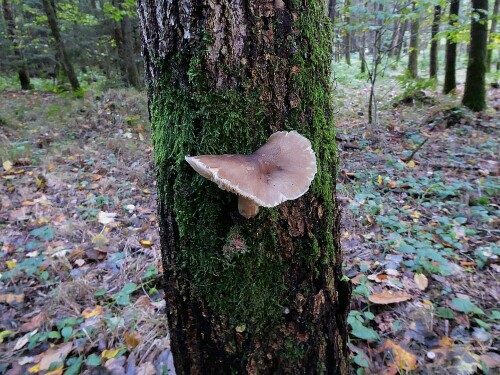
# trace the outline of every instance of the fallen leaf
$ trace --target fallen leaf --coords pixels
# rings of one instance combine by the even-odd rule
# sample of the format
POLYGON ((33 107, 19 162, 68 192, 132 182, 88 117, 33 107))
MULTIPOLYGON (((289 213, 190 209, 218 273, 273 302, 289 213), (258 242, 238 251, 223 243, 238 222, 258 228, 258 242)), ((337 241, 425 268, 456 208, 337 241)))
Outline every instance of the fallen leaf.
POLYGON ((5 303, 9 304, 18 303, 22 303, 24 300, 25 295, 23 294, 17 294, 9 293, 7 294, 0 294, 0 303, 5 303))
POLYGON ((130 350, 131 349, 133 349, 139 345, 141 341, 139 337, 138 337, 132 333, 125 332, 124 336, 125 340, 126 347, 130 350))
POLYGON ((101 356, 107 359, 110 359, 116 357, 121 350, 122 349, 105 349, 101 354, 101 356))
POLYGON ((7 160, 3 162, 3 168, 6 170, 4 171, 8 171, 13 168, 13 163, 11 161, 7 160))
POLYGON ((414 168, 415 166, 415 162, 412 160, 410 160, 407 164, 408 167, 410 168, 414 168))
POLYGON ((27 333, 18 339, 13 349, 13 351, 16 351, 22 349, 28 342, 31 335, 31 333, 27 333))
POLYGON ((68 343, 59 345, 60 346, 55 346, 40 354, 41 359, 39 365, 39 371, 48 370, 51 364, 55 362, 60 362, 70 353, 73 348, 73 344, 69 341, 68 343))
POLYGON ((383 346, 387 349, 391 349, 393 353, 394 357, 394 362, 398 369, 406 371, 411 371, 417 369, 417 356, 406 350, 392 341, 393 340, 387 340, 383 346))
POLYGON ((10 270, 14 269, 17 265, 17 260, 15 259, 11 260, 6 261, 6 264, 9 270, 10 270))
POLYGON ((414 276, 414 280, 418 288, 419 289, 423 291, 427 288, 428 284, 428 280, 426 276, 424 274, 420 274, 416 273, 414 276))
POLYGON ((495 369, 500 367, 500 355, 494 352, 488 352, 486 353, 481 355, 480 358, 481 362, 484 362, 488 368, 489 369, 495 369))
POLYGON ((14 334, 15 332, 11 330, 5 330, 0 332, 0 343, 2 343, 4 339, 4 337, 14 334))
POLYGON ((45 319, 46 318, 46 314, 42 312, 42 313, 38 314, 34 316, 27 322, 21 325, 20 329, 22 332, 26 332, 31 331, 40 327, 42 323, 45 319))
POLYGON ((141 245, 145 247, 151 247, 153 246, 153 242, 148 240, 140 240, 141 245))
POLYGON ((98 214, 98 222, 104 225, 106 225, 114 222, 117 215, 116 213, 113 213, 102 211, 101 210, 98 214))
POLYGON ((100 305, 97 305, 93 308, 86 308, 86 309, 82 311, 81 315, 88 319, 95 316, 104 314, 104 310, 103 309, 100 305))
POLYGON ((411 295, 403 291, 394 291, 384 290, 383 292, 370 295, 368 298, 370 302, 377 304, 387 304, 403 302, 411 299, 412 297, 411 295))

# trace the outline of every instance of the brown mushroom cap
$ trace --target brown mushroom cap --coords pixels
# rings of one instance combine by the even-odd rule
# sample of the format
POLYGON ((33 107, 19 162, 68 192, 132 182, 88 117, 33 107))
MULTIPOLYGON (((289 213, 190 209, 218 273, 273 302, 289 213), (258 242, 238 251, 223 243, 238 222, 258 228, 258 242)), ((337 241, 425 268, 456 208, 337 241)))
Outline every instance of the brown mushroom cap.
POLYGON ((218 184, 221 189, 233 192, 255 202, 258 206, 273 207, 287 200, 297 199, 307 191, 317 171, 316 158, 309 140, 295 131, 288 132, 282 131, 271 135, 266 144, 250 155, 240 155, 236 154, 216 155, 186 156, 185 160, 202 176, 218 184))

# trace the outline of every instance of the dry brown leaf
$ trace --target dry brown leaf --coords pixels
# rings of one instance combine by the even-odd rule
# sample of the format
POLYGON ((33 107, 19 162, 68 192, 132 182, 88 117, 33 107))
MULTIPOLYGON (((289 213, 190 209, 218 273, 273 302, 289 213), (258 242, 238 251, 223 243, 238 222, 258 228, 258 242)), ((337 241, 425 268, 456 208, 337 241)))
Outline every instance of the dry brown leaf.
POLYGON ((41 371, 48 370, 51 364, 55 362, 59 362, 63 360, 71 351, 73 347, 73 343, 69 342, 68 343, 53 347, 44 352, 39 355, 41 358, 39 365, 39 370, 41 371))
POLYGON ((500 367, 500 355, 494 352, 488 352, 480 356, 480 360, 485 363, 490 370, 495 369, 500 367))
POLYGON ((417 274, 417 272, 414 276, 414 280, 418 288, 419 289, 423 291, 428 287, 428 281, 427 277, 423 274, 417 274))
POLYGON ((391 340, 387 340, 383 346, 387 349, 391 349, 394 355, 394 363, 400 370, 411 371, 417 369, 417 356, 406 350, 391 340))
POLYGON ((133 349, 139 345, 141 341, 140 338, 132 333, 125 332, 125 335, 124 333, 126 347, 130 350, 131 349, 133 349))
POLYGON ((26 332, 31 331, 40 327, 42 323, 45 319, 46 318, 46 314, 42 312, 42 313, 38 314, 33 317, 27 322, 21 325, 20 329, 22 332, 26 332))
POLYGON ((6 294, 0 294, 0 303, 5 303, 9 304, 18 303, 22 303, 24 300, 25 295, 23 294, 18 294, 8 293, 6 294))
POLYGON ((411 295, 403 291, 394 291, 384 290, 383 292, 374 294, 368 297, 369 301, 376 304, 387 304, 403 302, 411 299, 412 297, 411 295))

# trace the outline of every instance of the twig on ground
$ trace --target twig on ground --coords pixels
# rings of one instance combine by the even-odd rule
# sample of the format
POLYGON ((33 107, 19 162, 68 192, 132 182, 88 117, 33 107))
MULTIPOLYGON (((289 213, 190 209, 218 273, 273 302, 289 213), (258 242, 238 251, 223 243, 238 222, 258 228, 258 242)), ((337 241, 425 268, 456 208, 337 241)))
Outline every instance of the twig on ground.
POLYGON ((412 160, 415 155, 423 146, 430 138, 426 138, 423 142, 421 142, 407 158, 403 159, 404 162, 407 163, 412 160))

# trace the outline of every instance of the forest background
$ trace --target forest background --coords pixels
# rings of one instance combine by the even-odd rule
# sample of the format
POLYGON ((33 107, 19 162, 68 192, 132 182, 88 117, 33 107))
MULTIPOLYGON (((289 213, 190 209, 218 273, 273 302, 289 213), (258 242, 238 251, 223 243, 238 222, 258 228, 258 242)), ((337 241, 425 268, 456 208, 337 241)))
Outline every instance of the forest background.
MULTIPOLYGON (((499 221, 498 138, 500 99, 500 35, 497 30, 499 1, 378 1, 330 0, 327 9, 335 30, 332 64, 336 85, 335 98, 337 138, 342 164, 336 187, 343 207, 342 241, 345 255, 345 273, 355 285, 349 321, 353 371, 360 373, 418 372, 439 373, 444 367, 462 373, 491 372, 500 366, 498 290, 499 221), (487 36, 484 48, 471 47, 471 28, 481 24, 487 36), (472 77, 466 89, 467 67, 477 49, 481 80, 472 77)), ((131 373, 172 367, 161 285, 161 267, 156 221, 156 193, 138 22, 134 1, 80 0, 2 0, 0 30, 0 148, 1 170, 0 253, 0 372, 16 373, 52 371, 71 374, 98 368, 131 373)))

